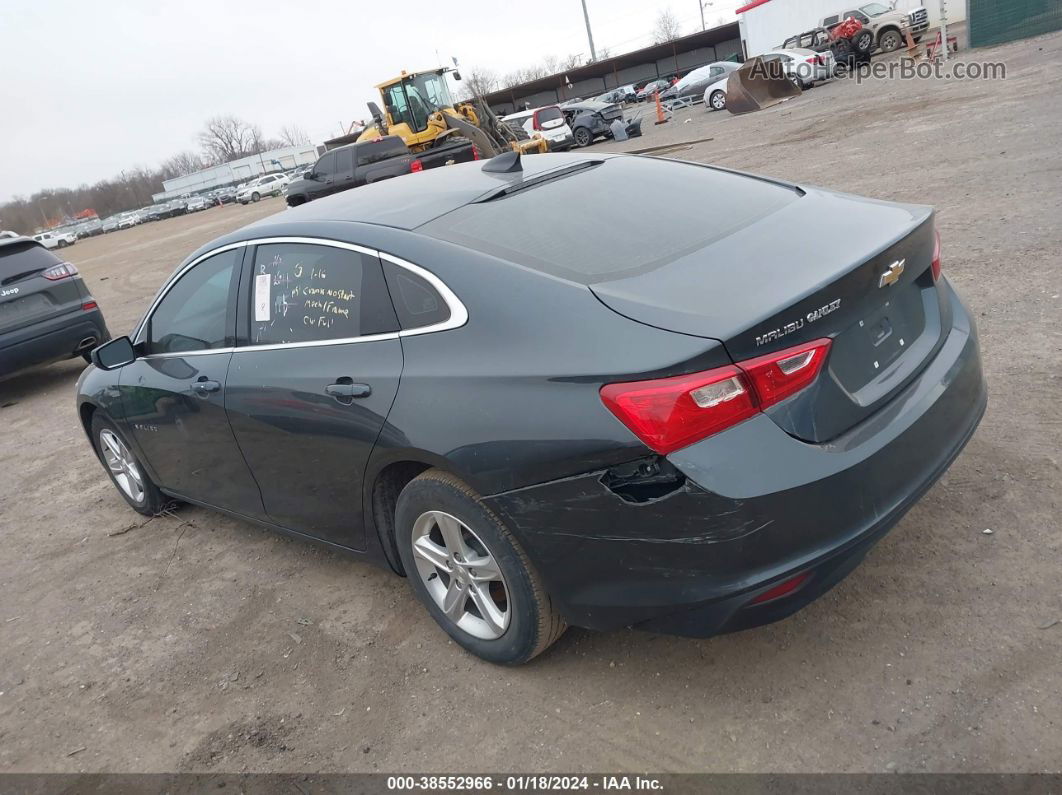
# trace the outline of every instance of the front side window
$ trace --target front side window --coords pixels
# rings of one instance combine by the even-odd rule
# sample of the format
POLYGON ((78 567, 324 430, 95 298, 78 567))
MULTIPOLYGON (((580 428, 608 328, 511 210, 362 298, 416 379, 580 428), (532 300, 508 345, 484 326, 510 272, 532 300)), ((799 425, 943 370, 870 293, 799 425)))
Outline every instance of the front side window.
POLYGON ((149 322, 149 352, 153 354, 166 353, 180 353, 233 346, 232 325, 229 321, 231 286, 242 249, 235 249, 217 254, 204 260, 182 276, 169 290, 153 312, 149 322))
POLYGON ((250 345, 257 345, 324 342, 396 331, 398 327, 378 259, 374 256, 344 248, 324 245, 297 243, 258 245, 254 258, 254 277, 252 281, 250 345))
POLYGON ((328 153, 320 158, 313 168, 313 173, 320 176, 325 177, 332 176, 335 172, 335 153, 328 153))

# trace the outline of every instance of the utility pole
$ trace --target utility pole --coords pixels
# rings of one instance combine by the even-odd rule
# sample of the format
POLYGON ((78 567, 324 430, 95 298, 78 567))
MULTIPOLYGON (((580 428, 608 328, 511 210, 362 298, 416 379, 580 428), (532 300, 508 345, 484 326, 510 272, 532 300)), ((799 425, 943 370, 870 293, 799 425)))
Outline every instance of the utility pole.
POLYGON ((591 62, 595 62, 597 59, 596 53, 592 36, 591 27, 586 4, 586 0, 582 0, 582 5, 588 38, 591 57, 591 62))
POLYGON ((698 0, 702 26, 702 31, 706 30, 705 16, 704 14, 705 6, 714 6, 714 0, 698 0))

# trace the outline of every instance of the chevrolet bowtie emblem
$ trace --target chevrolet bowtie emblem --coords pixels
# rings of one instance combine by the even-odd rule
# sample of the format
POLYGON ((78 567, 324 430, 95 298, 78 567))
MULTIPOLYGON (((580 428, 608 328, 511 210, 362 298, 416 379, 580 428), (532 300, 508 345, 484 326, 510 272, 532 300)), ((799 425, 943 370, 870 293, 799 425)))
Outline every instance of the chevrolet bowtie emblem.
POLYGON ((902 259, 892 263, 886 271, 881 274, 879 281, 879 289, 893 284, 897 282, 904 271, 906 259, 902 259))

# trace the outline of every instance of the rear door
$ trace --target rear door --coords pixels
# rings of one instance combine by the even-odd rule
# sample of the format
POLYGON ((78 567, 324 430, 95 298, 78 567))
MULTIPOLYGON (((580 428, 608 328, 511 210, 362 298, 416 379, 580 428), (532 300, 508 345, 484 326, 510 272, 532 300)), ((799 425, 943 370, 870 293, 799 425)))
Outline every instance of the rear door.
POLYGON ((350 146, 335 150, 336 163, 334 181, 334 192, 342 191, 355 186, 355 152, 358 147, 350 146))
POLYGON ((233 431, 260 488, 267 515, 275 524, 345 546, 363 549, 362 477, 370 454, 395 398, 402 368, 402 352, 397 333, 398 325, 376 254, 352 245, 315 240, 262 244, 253 250, 253 269, 240 302, 242 338, 227 375, 226 408, 233 431))
POLYGON ((63 264, 56 256, 36 242, 21 241, 0 245, 0 333, 28 326, 41 321, 69 313, 81 312, 83 297, 76 280, 48 270, 63 264), (46 278, 45 272, 55 278, 46 278))

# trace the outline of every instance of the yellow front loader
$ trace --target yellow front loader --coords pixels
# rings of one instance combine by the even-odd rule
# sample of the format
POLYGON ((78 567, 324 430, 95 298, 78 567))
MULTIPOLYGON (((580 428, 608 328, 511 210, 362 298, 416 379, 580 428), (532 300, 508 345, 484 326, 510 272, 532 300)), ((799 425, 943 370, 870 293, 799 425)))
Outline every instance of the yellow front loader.
POLYGON ((368 104, 374 122, 362 132, 357 141, 371 140, 382 135, 394 135, 402 138, 411 151, 416 153, 451 140, 453 136, 465 137, 474 143, 483 157, 491 157, 510 150, 526 153, 548 152, 548 141, 539 136, 528 138, 524 132, 512 129, 501 122, 484 101, 477 99, 455 102, 451 96, 445 76, 451 69, 441 68, 432 71, 406 73, 378 85, 383 111, 374 101, 368 104))

